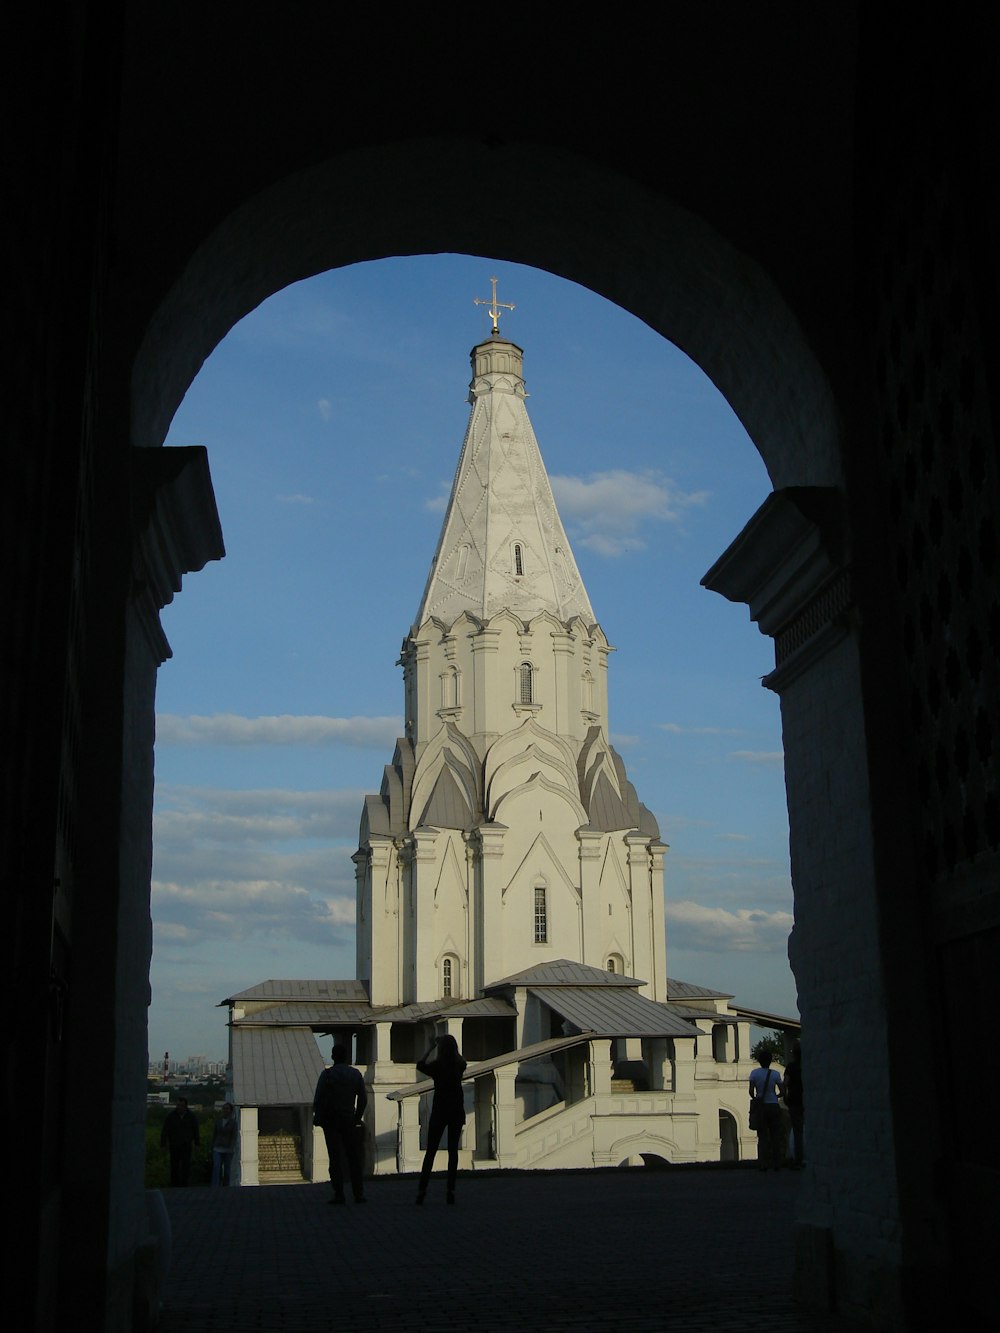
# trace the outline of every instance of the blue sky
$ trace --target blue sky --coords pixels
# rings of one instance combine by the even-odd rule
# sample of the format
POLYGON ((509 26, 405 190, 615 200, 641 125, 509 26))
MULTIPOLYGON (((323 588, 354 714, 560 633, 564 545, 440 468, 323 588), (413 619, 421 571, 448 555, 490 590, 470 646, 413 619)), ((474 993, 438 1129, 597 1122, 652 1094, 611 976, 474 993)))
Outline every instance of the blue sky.
POLYGON ((190 576, 162 619, 174 653, 158 677, 150 1055, 226 1054, 224 997, 267 978, 354 976, 353 863, 363 794, 378 789, 403 715, 399 648, 419 605, 468 418, 469 350, 489 332, 489 318, 472 298, 490 296, 490 275, 500 276, 499 298, 517 305, 500 330, 524 348, 529 413, 595 614, 617 650, 609 670, 610 728, 641 798, 658 818, 665 841, 668 974, 732 992, 745 1004, 793 1015, 796 992, 785 954, 792 909, 778 700, 759 683, 774 664, 771 647, 745 611, 700 588, 699 581, 771 489, 761 459, 725 400, 686 356, 629 314, 580 286, 506 261, 445 255, 387 260, 333 271, 283 290, 241 321, 207 360, 174 418, 167 444, 207 446, 227 551, 226 559, 190 576))

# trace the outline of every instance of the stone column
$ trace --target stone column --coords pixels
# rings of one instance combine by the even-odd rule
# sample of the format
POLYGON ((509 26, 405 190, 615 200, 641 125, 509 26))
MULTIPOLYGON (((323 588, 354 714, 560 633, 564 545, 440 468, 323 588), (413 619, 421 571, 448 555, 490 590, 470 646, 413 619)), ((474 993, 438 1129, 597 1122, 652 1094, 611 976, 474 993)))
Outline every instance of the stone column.
POLYGON ((419 1117, 420 1097, 413 1095, 401 1099, 395 1104, 398 1108, 398 1137, 397 1164, 399 1172, 418 1172, 421 1166, 423 1155, 420 1148, 420 1124, 419 1117))
POLYGON ((675 1104, 682 1102, 692 1102, 696 1099, 695 1086, 695 1072, 696 1066, 695 1051, 696 1039, 673 1037, 673 1073, 672 1082, 675 1104))
POLYGON ((504 837, 508 830, 506 825, 498 823, 481 824, 476 832, 478 843, 478 870, 477 913, 479 920, 477 960, 479 972, 475 980, 476 990, 480 989, 489 980, 504 976, 502 943, 503 937, 502 865, 504 837))
MULTIPOLYGON (((258 1150, 258 1107, 241 1107, 238 1112, 239 1120, 239 1184, 247 1186, 255 1186, 259 1184, 258 1150)), ((325 1159, 325 1144, 322 1152, 325 1159)))
POLYGON ((611 1081, 613 1069, 613 1043, 607 1039, 594 1039, 588 1042, 588 1055, 590 1071, 590 1091, 595 1098, 609 1097, 611 1093, 611 1081))
POLYGON ((515 1131, 516 1127, 516 1103, 514 1089, 517 1070, 517 1064, 509 1064, 493 1070, 494 1088, 494 1140, 497 1165, 501 1167, 512 1167, 516 1165, 515 1131))
POLYGON ((579 684, 571 681, 571 672, 575 666, 576 640, 572 634, 552 632, 551 636, 554 668, 553 695, 555 710, 555 725, 552 729, 562 736, 577 736, 580 732, 579 684))
POLYGON ((606 835, 587 826, 577 830, 576 834, 579 844, 579 876, 582 918, 582 960, 591 966, 603 968, 605 964, 604 947, 607 930, 606 917, 602 919, 599 882, 602 852, 606 835))
MULTIPOLYGON (((498 629, 482 628, 472 639, 474 699, 472 734, 497 733, 501 730, 499 704, 497 693, 496 671, 501 633, 498 629)), ((504 702, 509 704, 509 691, 503 691, 504 702)))
POLYGON ((435 952, 433 881, 438 859, 437 841, 439 836, 438 830, 423 828, 412 832, 410 836, 411 852, 409 866, 409 910, 405 917, 406 956, 409 965, 404 975, 403 1001, 409 1003, 424 997, 438 995, 438 985, 435 952))
MULTIPOLYGON (((842 1280, 858 1286, 837 1292, 845 1305, 893 1307, 906 1263, 902 1250, 904 1220, 898 1188, 897 1137, 912 1134, 912 1105, 892 1094, 890 1071, 921 1026, 922 993, 886 989, 884 957, 921 956, 916 919, 896 915, 885 945, 880 938, 880 884, 876 858, 858 617, 855 609, 843 496, 834 489, 795 487, 773 493, 701 582, 729 599, 749 604, 751 617, 775 642, 775 669, 762 683, 780 694, 796 919, 788 950, 798 988, 804 1029, 809 1033, 809 1170, 804 1177, 796 1226, 797 1289, 808 1302, 814 1292, 835 1290, 842 1280), (856 1033, 865 1032, 866 1059, 857 1066, 856 1033), (845 1095, 841 1070, 858 1067, 845 1095), (872 1107, 884 1109, 873 1129, 872 1107)), ((912 1213, 910 1236, 927 1235, 923 1214, 912 1213)), ((929 1163, 924 1177, 932 1189, 929 1163)))
MULTIPOLYGON (((653 922, 650 895, 650 874, 647 836, 639 833, 627 833, 624 838, 627 854, 629 902, 630 950, 632 955, 631 975, 646 979, 640 993, 651 999, 664 998, 654 995, 653 922)), ((663 915, 662 903, 659 914, 663 915)))

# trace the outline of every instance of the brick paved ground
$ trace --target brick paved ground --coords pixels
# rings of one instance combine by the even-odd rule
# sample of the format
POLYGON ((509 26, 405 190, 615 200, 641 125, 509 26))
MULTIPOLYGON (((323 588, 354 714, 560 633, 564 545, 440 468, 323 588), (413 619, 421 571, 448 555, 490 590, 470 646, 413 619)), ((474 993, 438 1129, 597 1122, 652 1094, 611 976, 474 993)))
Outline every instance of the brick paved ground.
POLYGON ((173 1256, 160 1333, 322 1333, 326 1330, 475 1330, 479 1333, 518 1333, 522 1330, 771 1330, 780 1333, 858 1333, 856 1324, 800 1313, 788 1295, 791 1248, 790 1228, 799 1178, 793 1173, 763 1175, 753 1170, 683 1169, 654 1172, 638 1169, 619 1172, 492 1174, 459 1177, 458 1206, 446 1207, 442 1180, 436 1177, 424 1208, 414 1207, 415 1181, 390 1177, 369 1181, 366 1206, 328 1206, 329 1186, 309 1185, 163 1191, 172 1225, 173 1256))

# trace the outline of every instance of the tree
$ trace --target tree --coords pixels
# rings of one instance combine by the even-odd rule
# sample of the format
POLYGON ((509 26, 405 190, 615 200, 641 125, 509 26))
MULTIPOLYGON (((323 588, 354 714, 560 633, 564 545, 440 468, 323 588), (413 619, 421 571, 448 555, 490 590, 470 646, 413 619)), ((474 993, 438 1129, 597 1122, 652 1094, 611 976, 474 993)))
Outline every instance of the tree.
POLYGON ((751 1053, 754 1059, 759 1061, 761 1053, 767 1050, 771 1055, 772 1059, 780 1063, 784 1063, 785 1053, 785 1035, 783 1031, 775 1029, 761 1037, 753 1047, 751 1053))

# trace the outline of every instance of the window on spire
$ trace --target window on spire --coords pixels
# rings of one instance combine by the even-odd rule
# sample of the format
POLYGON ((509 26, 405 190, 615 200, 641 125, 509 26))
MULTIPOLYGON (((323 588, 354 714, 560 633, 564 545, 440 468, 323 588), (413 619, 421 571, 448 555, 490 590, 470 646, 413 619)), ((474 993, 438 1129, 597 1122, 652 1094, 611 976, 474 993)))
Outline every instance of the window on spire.
POLYGON ((585 672, 582 680, 583 706, 584 711, 589 712, 594 712, 594 684, 592 674, 589 671, 585 672))
POLYGON ((530 663, 525 662, 520 665, 518 672, 518 687, 519 703, 524 704, 530 704, 534 703, 533 690, 533 669, 530 663))
POLYGON ((453 995, 453 970, 452 959, 449 957, 445 957, 442 963, 442 993, 443 997, 448 998, 453 995))
POLYGON ((460 701, 460 681, 459 672, 455 667, 442 673, 440 678, 441 684, 441 707, 446 708, 458 708, 460 701))
POLYGON ((514 545, 514 571, 516 576, 522 576, 524 572, 522 548, 519 543, 514 545))

